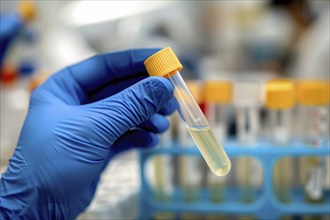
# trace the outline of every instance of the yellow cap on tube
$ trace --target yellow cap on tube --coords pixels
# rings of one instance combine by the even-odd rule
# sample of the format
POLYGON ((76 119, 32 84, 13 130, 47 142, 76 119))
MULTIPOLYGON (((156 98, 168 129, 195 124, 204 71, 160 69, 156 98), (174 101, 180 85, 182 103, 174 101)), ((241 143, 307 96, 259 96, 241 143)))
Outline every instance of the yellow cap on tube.
POLYGON ((230 82, 226 81, 206 81, 204 87, 205 97, 205 101, 206 103, 210 103, 227 104, 231 102, 232 96, 232 85, 230 82))
POLYGON ((32 1, 27 0, 22 0, 18 6, 18 10, 20 14, 24 20, 25 22, 33 20, 36 16, 37 12, 37 8, 35 3, 32 1))
POLYGON ((265 102, 265 106, 269 109, 288 109, 293 107, 295 103, 295 86, 293 82, 289 80, 283 79, 284 80, 278 79, 280 80, 272 80, 267 82, 265 88, 265 95, 266 97, 265 102))
POLYGON ((326 105, 329 101, 329 91, 327 87, 327 82, 326 81, 318 80, 302 80, 297 83, 297 89, 298 101, 301 105, 312 106, 326 105))
POLYGON ((149 57, 149 58, 145 60, 144 64, 150 76, 159 76, 170 77, 174 74, 176 70, 180 71, 184 68, 183 67, 173 50, 169 47, 168 47, 161 50, 149 57))

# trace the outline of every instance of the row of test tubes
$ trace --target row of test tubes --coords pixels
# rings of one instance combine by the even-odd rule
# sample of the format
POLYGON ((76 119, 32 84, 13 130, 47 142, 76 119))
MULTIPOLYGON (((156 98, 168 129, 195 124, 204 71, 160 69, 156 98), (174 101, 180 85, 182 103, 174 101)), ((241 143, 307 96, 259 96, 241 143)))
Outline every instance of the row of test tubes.
MULTIPOLYGON (((292 142, 299 141, 306 147, 316 147, 328 145, 329 137, 329 82, 318 80, 302 80, 296 81, 289 79, 275 79, 264 82, 256 81, 224 81, 216 80, 200 82, 192 81, 187 83, 189 89, 210 123, 217 138, 225 145, 233 137, 240 147, 253 147, 259 145, 261 140, 265 140, 275 147, 290 147, 292 142), (236 127, 234 134, 228 135, 232 127, 236 127)), ((201 186, 205 184, 210 192, 209 200, 214 203, 221 203, 226 199, 225 192, 231 183, 229 176, 217 176, 204 166, 200 156, 181 155, 176 159, 167 155, 156 156, 152 159, 153 173, 150 181, 153 186, 155 197, 158 201, 165 202, 171 201, 177 184, 182 190, 182 200, 189 203, 199 200, 201 186)), ((278 160, 274 167, 273 176, 274 191, 279 201, 285 203, 291 203, 291 191, 295 184, 293 179, 298 176, 299 182, 303 185, 306 202, 319 203, 324 200, 324 191, 330 188, 329 155, 322 157, 312 156, 295 158, 289 157, 284 157, 278 160), (299 166, 298 175, 293 171, 299 166)), ((262 180, 262 169, 257 160, 251 157, 231 158, 234 167, 233 171, 239 194, 238 199, 244 203, 253 202, 258 186, 260 187, 262 180)), ((177 116, 173 116, 171 120, 172 124, 171 129, 162 135, 159 147, 164 148, 178 147, 187 148, 196 147, 183 123, 177 123, 177 116)), ((159 218, 170 218, 169 213, 160 213, 159 218)))

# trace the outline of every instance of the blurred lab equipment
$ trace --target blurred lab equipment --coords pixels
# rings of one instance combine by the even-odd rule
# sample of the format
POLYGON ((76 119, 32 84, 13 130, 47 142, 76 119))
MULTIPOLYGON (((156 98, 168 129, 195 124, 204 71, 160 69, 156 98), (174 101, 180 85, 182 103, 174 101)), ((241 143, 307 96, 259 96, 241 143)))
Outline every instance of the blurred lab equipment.
MULTIPOLYGON (((319 147, 326 139, 327 134, 325 133, 327 129, 327 124, 329 123, 326 118, 328 98, 327 97, 327 86, 324 81, 314 80, 304 81, 302 80, 297 83, 297 90, 298 102, 300 105, 300 116, 301 120, 302 136, 307 145, 311 147, 319 147)), ((325 157, 308 157, 306 158, 302 158, 301 163, 301 177, 306 185, 305 188, 306 198, 314 203, 323 200, 323 190, 325 171, 325 157)))
POLYGON ((1 152, 1 165, 5 167, 14 150, 24 119, 26 115, 30 96, 29 84, 38 67, 37 64, 37 57, 35 51, 35 34, 31 28, 31 24, 35 18, 37 13, 36 5, 31 1, 20 1, 15 11, 1 13, 0 26, 0 62, 1 88, 0 86, 1 100, 0 108, 1 114, 1 127, 7 129, 0 129, 1 152))
POLYGON ((20 1, 17 9, 15 12, 1 13, 0 26, 0 65, 4 64, 3 63, 4 57, 11 43, 12 43, 14 39, 19 33, 23 29, 24 25, 34 20, 36 16, 37 12, 36 4, 32 1, 20 1))
MULTIPOLYGON (((214 130, 215 135, 224 143, 228 140, 227 139, 229 112, 230 111, 229 104, 232 98, 232 86, 231 82, 227 81, 222 81, 218 80, 210 81, 212 80, 204 82, 205 107, 206 116, 214 130)), ((227 181, 227 176, 219 177, 215 176, 212 172, 207 172, 207 180, 208 186, 211 189, 210 200, 216 203, 220 202, 224 200, 224 191, 226 190, 225 186, 227 181)))
MULTIPOLYGON (((173 196, 175 187, 174 176, 174 158, 169 155, 164 155, 160 156, 155 156, 153 159, 153 181, 154 179, 153 187, 155 195, 156 200, 165 204, 172 200, 173 200, 173 196)), ((172 142, 173 140, 172 136, 171 129, 169 129, 162 134, 161 133, 158 148, 167 148, 173 146, 172 142)), ((154 219, 175 219, 173 213, 169 212, 159 212, 154 215, 154 219)))
MULTIPOLYGON (((184 200, 188 202, 194 202, 198 201, 203 178, 202 173, 202 162, 199 156, 189 155, 179 157, 179 172, 180 184, 182 187, 184 200)), ((180 147, 187 148, 191 148, 195 147, 194 142, 187 129, 184 123, 177 124, 178 130, 178 143, 180 147)), ((200 107, 202 98, 201 95, 202 87, 198 82, 194 81, 187 81, 187 87, 191 93, 193 98, 195 99, 197 103, 200 107)))
MULTIPOLYGON (((261 88, 258 81, 235 81, 233 88, 233 103, 236 109, 236 120, 237 138, 240 144, 245 147, 251 147, 255 146, 259 134, 259 127, 260 123, 259 121, 260 97, 260 90, 261 88)), ((258 171, 258 165, 254 159, 247 157, 241 157, 237 159, 237 165, 241 168, 237 170, 237 177, 241 192, 241 197, 242 201, 250 202, 253 201, 254 194, 256 189, 256 182, 257 177, 261 175, 258 171)))
MULTIPOLYGON (((289 80, 283 79, 278 79, 276 80, 271 80, 266 83, 265 90, 265 105, 269 112, 269 116, 270 136, 275 146, 282 147, 288 147, 290 144, 292 116, 292 109, 295 104, 295 86, 293 82, 289 80)), ((290 202, 291 198, 291 194, 293 178, 293 162, 292 158, 286 157, 281 157, 277 162, 274 167, 274 172, 273 181, 276 195, 281 202, 290 202)))
MULTIPOLYGON (((172 160, 173 159, 168 156, 160 156, 153 158, 154 166, 155 191, 156 197, 159 200, 165 202, 171 199, 171 197, 173 193, 174 186, 173 185, 173 173, 172 160)), ((172 139, 171 130, 167 130, 162 134, 160 136, 159 147, 162 148, 170 147, 172 144, 171 145, 172 139)))
MULTIPOLYGON (((326 219, 329 212, 329 197, 328 190, 324 189, 322 193, 323 200, 310 204, 304 197, 304 186, 297 184, 293 170, 294 166, 289 165, 294 163, 293 157, 301 158, 307 155, 318 158, 325 155, 329 155, 329 137, 325 137, 324 141, 320 141, 319 148, 311 148, 296 136, 292 136, 290 114, 294 108, 296 97, 296 91, 295 80, 277 78, 260 83, 249 80, 232 81, 234 97, 236 85, 241 88, 240 92, 248 97, 253 97, 255 106, 261 107, 261 97, 265 97, 265 103, 270 123, 265 124, 270 137, 262 137, 258 135, 253 138, 253 142, 242 142, 237 138, 225 140, 226 151, 232 158, 234 170, 243 175, 236 175, 237 179, 227 179, 226 185, 221 185, 224 194, 220 194, 221 201, 212 199, 215 197, 219 199, 219 195, 215 195, 214 189, 207 181, 200 185, 198 199, 193 202, 181 199, 180 185, 175 185, 173 199, 165 204, 160 203, 153 199, 154 195, 149 193, 148 181, 145 175, 144 166, 148 158, 163 154, 182 157, 201 156, 196 148, 183 148, 178 144, 172 141, 172 146, 161 152, 158 148, 140 152, 141 182, 141 189, 139 201, 139 218, 145 219, 157 212, 170 212, 179 219, 193 219, 205 217, 207 219, 224 219, 228 218, 239 219, 291 219, 312 216, 326 219), (248 163, 240 164, 239 159, 249 158, 248 163), (245 175, 241 170, 247 170, 245 175), (191 215, 181 215, 188 213, 191 215)), ((209 86, 213 88, 212 97, 219 97, 215 94, 225 95, 224 88, 209 86)), ((220 81, 200 81, 199 83, 205 88, 210 84, 215 85, 220 81)), ((208 117, 208 102, 204 93, 205 111, 208 117)), ((209 174, 209 170, 202 170, 206 178, 209 174)), ((228 105, 237 108, 234 102, 228 105)), ((324 174, 320 180, 325 181, 324 174)), ((178 167, 175 173, 183 167, 178 167)), ((261 113, 257 111, 257 116, 261 113)))
MULTIPOLYGON (((183 201, 190 203, 195 203, 199 201, 202 187, 203 183, 204 164, 200 156, 192 155, 183 155, 178 158, 179 166, 178 171, 179 179, 179 183, 182 189, 183 201)), ((176 114, 178 123, 177 124, 177 136, 179 147, 187 149, 191 149, 196 147, 195 143, 186 127, 186 125, 180 121, 179 114, 176 114)), ((202 88, 201 84, 197 81, 193 81, 189 80, 186 84, 192 96, 195 100, 198 105, 202 109, 203 105, 202 100, 203 100, 202 93, 202 88)), ((195 213, 185 212, 180 215, 179 219, 186 220, 199 219, 199 216, 195 213)))
POLYGON ((23 26, 23 22, 19 14, 15 13, 10 13, 12 14, 2 15, 1 13, 0 28, 0 40, 1 44, 0 49, 0 64, 2 64, 6 53, 10 44, 21 29, 23 26))

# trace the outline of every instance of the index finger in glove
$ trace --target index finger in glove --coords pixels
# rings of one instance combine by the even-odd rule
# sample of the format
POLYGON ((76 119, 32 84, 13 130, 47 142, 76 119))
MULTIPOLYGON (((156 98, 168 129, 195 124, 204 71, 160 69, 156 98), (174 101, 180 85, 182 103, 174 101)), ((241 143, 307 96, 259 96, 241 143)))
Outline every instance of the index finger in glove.
POLYGON ((81 104, 86 103, 87 96, 92 101, 112 95, 117 92, 121 91, 123 86, 108 86, 112 84, 114 85, 118 82, 125 81, 127 85, 131 85, 136 82, 135 78, 136 76, 139 80, 148 77, 144 63, 147 58, 159 50, 160 49, 136 49, 134 50, 122 51, 97 55, 79 63, 71 66, 55 74, 50 80, 47 85, 43 85, 49 92, 55 94, 60 99, 68 104, 81 104), (104 91, 98 95, 104 97, 91 97, 95 91, 104 90, 104 88, 116 91, 104 91), (59 96, 61 92, 64 96, 59 96))
POLYGON ((85 92, 90 92, 110 82, 133 76, 138 73, 145 73, 145 77, 149 76, 148 75, 144 65, 144 61, 150 56, 160 49, 134 49, 136 50, 131 50, 115 52, 97 55, 80 63, 74 65, 70 67, 71 72, 73 77, 79 84, 85 92))

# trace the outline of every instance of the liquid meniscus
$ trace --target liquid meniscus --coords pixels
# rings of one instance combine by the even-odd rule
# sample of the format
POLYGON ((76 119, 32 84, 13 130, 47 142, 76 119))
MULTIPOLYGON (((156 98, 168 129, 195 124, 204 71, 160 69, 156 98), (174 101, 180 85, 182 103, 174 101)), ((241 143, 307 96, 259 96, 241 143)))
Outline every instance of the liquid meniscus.
POLYGON ((229 159, 222 146, 221 146, 212 130, 207 126, 203 127, 188 127, 188 130, 197 146, 209 167, 214 174, 218 176, 223 176, 229 173, 231 167, 231 163, 229 159))

